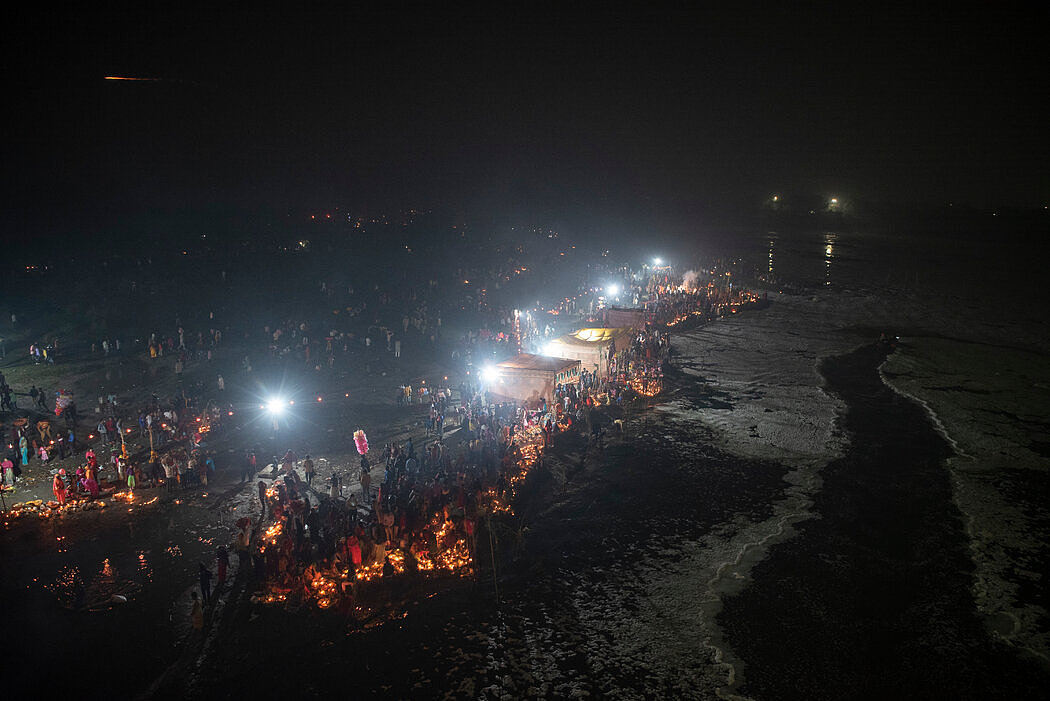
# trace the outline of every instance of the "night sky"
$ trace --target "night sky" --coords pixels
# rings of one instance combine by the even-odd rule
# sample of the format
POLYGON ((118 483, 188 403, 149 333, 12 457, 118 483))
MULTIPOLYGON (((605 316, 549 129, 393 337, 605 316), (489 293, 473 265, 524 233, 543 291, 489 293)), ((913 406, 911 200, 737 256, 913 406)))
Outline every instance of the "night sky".
POLYGON ((802 8, 786 3, 676 12, 649 5, 629 13, 521 5, 480 13, 287 15, 129 12, 118 15, 22 15, 9 23, 3 224, 6 238, 18 233, 79 235, 218 213, 440 207, 474 218, 542 217, 647 223, 686 229, 756 207, 773 192, 877 203, 1042 207, 1050 198, 1044 98, 1050 91, 1035 16, 997 6, 979 14, 967 6, 802 8), (106 81, 103 76, 151 78, 155 81, 106 81))

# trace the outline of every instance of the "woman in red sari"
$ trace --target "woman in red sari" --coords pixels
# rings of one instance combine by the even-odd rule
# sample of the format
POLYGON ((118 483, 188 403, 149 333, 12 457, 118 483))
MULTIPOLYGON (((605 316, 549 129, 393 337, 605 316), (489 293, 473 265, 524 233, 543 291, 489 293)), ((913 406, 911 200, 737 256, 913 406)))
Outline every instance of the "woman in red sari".
POLYGON ((65 470, 61 469, 58 474, 55 475, 53 481, 53 492, 59 504, 64 506, 67 493, 64 478, 65 470))

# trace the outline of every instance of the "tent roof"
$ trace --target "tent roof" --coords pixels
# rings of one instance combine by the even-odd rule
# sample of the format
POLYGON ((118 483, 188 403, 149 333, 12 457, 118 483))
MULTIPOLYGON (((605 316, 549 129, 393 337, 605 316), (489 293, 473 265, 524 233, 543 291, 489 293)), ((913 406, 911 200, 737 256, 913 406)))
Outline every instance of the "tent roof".
POLYGON ((579 364, 580 360, 574 359, 558 358, 529 354, 521 354, 497 364, 498 368, 513 370, 532 370, 553 372, 557 373, 579 364))
POLYGON ((570 345, 584 345, 589 346, 595 344, 607 343, 612 340, 632 333, 630 329, 626 328, 583 328, 554 340, 555 342, 570 345))

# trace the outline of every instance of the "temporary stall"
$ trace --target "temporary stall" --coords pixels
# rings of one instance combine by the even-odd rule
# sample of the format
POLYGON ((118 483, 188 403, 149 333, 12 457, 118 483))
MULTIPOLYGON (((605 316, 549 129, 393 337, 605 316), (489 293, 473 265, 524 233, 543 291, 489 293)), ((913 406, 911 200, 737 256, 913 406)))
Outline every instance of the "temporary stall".
POLYGON ((646 323, 645 314, 645 310, 641 308, 630 308, 615 306, 610 306, 605 313, 605 325, 614 328, 625 328, 629 329, 640 330, 644 328, 646 323))
POLYGON ((512 401, 531 404, 538 403, 541 398, 552 399, 556 385, 576 382, 579 378, 581 365, 579 360, 527 354, 520 354, 509 360, 496 364, 488 380, 487 387, 490 397, 494 401, 512 401))
POLYGON ((546 345, 545 354, 552 357, 577 359, 581 362, 581 370, 586 370, 601 376, 607 376, 609 369, 609 360, 619 351, 629 347, 635 334, 631 328, 615 327, 613 328, 584 328, 556 339, 546 345))

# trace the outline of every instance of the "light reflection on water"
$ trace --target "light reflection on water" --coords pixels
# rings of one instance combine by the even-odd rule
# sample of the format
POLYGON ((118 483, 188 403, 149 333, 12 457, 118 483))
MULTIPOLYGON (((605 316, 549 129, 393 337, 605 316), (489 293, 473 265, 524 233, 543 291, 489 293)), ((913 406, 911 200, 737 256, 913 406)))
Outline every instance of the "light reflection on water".
POLYGON ((831 277, 831 270, 833 257, 833 248, 838 236, 832 232, 825 232, 824 237, 825 250, 824 254, 825 272, 824 286, 831 286, 832 282, 831 277))
POLYGON ((106 558, 103 562, 102 568, 100 574, 101 577, 110 580, 114 579, 116 575, 116 570, 112 565, 109 558, 106 558))
POLYGON ((142 574, 144 581, 151 583, 153 580, 153 570, 146 557, 146 551, 138 551, 137 556, 137 571, 142 574))
POLYGON ((60 568, 53 580, 40 582, 40 586, 54 597, 57 604, 64 608, 76 610, 84 609, 95 611, 111 608, 113 604, 123 604, 142 588, 142 584, 153 583, 153 569, 147 558, 146 551, 138 551, 136 558, 137 564, 132 576, 124 575, 109 556, 103 559, 97 572, 87 579, 77 565, 65 565, 60 568))
POLYGON ((79 568, 74 565, 68 565, 62 567, 53 581, 42 584, 45 589, 54 595, 59 605, 68 608, 76 608, 83 600, 85 586, 79 568))

